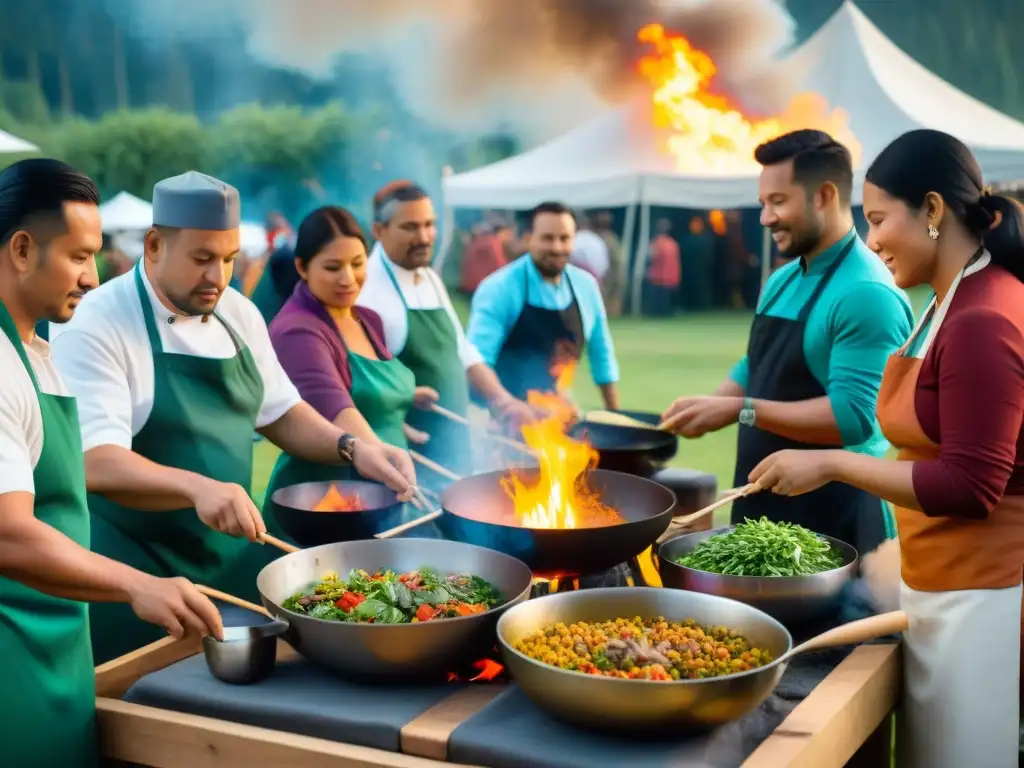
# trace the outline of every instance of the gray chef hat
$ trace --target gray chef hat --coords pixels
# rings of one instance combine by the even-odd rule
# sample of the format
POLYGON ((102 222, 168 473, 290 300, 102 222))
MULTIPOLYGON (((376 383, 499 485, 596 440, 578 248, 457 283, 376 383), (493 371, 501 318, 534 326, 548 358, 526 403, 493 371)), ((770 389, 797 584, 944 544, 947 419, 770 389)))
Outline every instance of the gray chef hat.
POLYGON ((183 229, 191 229, 224 231, 237 228, 240 223, 240 200, 238 191, 233 186, 200 172, 192 171, 160 181, 154 186, 153 201, 153 225, 183 229))

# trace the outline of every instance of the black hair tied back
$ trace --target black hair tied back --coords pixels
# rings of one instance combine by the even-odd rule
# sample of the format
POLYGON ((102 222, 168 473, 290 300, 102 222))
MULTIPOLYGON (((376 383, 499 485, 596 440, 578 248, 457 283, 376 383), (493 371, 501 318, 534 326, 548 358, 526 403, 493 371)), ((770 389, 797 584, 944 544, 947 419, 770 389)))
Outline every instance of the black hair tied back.
POLYGON ((1020 203, 1001 195, 990 194, 984 186, 981 168, 968 147, 951 135, 936 130, 921 129, 908 132, 897 138, 882 151, 867 171, 866 180, 917 211, 924 205, 927 195, 932 192, 939 194, 951 212, 971 233, 979 237, 995 262, 1024 282, 1024 210, 1020 203))
POLYGON ((978 203, 975 210, 969 207, 967 226, 981 234, 983 243, 992 256, 993 261, 1008 270, 1020 280, 1024 281, 1024 207, 1017 201, 1002 195, 995 195, 985 192, 978 203))

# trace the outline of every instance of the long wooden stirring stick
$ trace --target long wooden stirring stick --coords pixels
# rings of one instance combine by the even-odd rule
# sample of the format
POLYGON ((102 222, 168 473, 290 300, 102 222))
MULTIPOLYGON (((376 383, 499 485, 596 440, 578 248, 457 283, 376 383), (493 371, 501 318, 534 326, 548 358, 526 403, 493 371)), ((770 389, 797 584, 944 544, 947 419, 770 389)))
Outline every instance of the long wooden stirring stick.
MULTIPOLYGON (((532 456, 536 454, 531 448, 522 442, 499 435, 487 433, 486 438, 515 449, 532 456)), ((431 408, 432 411, 466 427, 470 427, 471 423, 467 418, 435 404, 431 408)))
POLYGON ((441 465, 436 463, 415 451, 410 450, 409 453, 413 460, 421 464, 425 467, 446 478, 453 481, 458 481, 464 478, 452 472, 441 465))
POLYGON ((269 534, 264 533, 260 536, 259 543, 265 544, 269 544, 286 553, 292 553, 300 551, 300 548, 284 541, 269 534))
POLYGON ((221 591, 201 584, 195 584, 197 591, 212 599, 233 605, 271 618, 275 618, 267 609, 263 607, 221 591))
POLYGON ((673 519, 661 538, 668 534, 688 525, 712 513, 716 510, 731 503, 740 498, 761 491, 761 487, 754 482, 745 486, 731 489, 722 494, 716 501, 693 513, 673 519))
POLYGON ((386 531, 374 534, 374 538, 379 539, 388 539, 410 530, 426 524, 441 517, 443 513, 443 509, 438 509, 430 513, 408 522, 404 523, 386 531))

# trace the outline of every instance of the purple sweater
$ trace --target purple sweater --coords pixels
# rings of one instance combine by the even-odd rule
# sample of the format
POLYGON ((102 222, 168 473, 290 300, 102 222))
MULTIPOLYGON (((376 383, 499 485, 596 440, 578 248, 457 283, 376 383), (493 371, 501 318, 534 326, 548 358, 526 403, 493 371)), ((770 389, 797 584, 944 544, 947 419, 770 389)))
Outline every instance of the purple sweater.
MULTIPOLYGON (((298 390, 302 398, 324 417, 332 421, 343 410, 354 406, 351 394, 352 378, 346 346, 330 315, 321 303, 313 296, 305 282, 300 281, 269 327, 272 345, 286 373, 298 390)), ((382 323, 375 311, 357 306, 355 310, 379 359, 388 361, 392 356, 386 347, 382 323)))

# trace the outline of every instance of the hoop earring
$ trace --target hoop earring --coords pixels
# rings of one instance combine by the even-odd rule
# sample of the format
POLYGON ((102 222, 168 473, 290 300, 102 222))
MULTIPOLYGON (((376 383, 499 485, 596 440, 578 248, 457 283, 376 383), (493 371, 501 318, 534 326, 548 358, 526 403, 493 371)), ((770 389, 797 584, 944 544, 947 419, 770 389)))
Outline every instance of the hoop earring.
POLYGON ((928 235, 930 239, 934 241, 939 239, 940 232, 934 225, 930 224, 928 226, 928 235))

